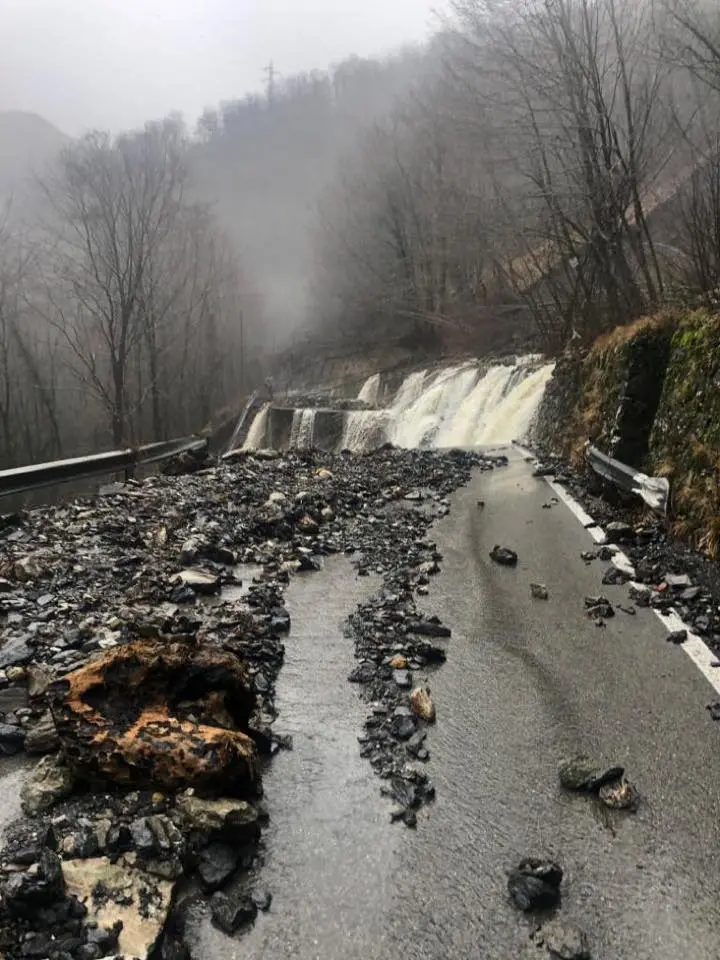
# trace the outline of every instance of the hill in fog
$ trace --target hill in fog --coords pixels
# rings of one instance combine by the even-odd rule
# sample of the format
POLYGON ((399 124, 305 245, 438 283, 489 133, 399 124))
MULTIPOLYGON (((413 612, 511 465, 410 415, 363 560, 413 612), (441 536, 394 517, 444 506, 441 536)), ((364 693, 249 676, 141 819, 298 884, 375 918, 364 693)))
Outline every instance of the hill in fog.
POLYGON ((423 52, 412 48, 386 60, 349 59, 330 71, 291 77, 263 95, 225 103, 218 110, 206 111, 198 126, 199 141, 192 154, 193 173, 202 198, 212 202, 223 228, 239 252, 244 266, 260 291, 269 328, 267 347, 286 345, 311 317, 307 316, 309 287, 314 271, 313 237, 322 199, 336 181, 345 159, 352 157, 364 129, 387 118, 397 102, 409 92, 423 68, 423 52))
POLYGON ((40 171, 56 157, 69 138, 49 122, 36 114, 19 111, 0 111, 0 203, 12 196, 26 197, 28 183, 34 171, 40 171))
MULTIPOLYGON (((265 323, 259 338, 270 352, 302 337, 313 325, 308 306, 315 269, 314 239, 323 200, 338 180, 338 173, 351 162, 368 127, 384 121, 415 85, 424 67, 424 50, 411 48, 385 59, 350 58, 330 70, 283 78, 261 95, 252 95, 207 109, 193 134, 188 156, 194 197, 211 204, 216 218, 254 288, 265 323)), ((70 138, 40 116, 17 111, 0 112, 0 205, 12 196, 12 219, 32 222, 40 211, 39 195, 32 182, 34 173, 43 173, 70 138)))

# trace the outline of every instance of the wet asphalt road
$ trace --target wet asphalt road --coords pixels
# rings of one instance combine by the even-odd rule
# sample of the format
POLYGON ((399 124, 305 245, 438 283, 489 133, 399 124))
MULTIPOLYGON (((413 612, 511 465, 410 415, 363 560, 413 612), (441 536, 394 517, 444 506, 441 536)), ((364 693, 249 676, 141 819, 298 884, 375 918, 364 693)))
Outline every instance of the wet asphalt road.
POLYGON ((430 679, 440 718, 429 738, 429 771, 438 786, 438 801, 421 813, 417 832, 387 825, 389 804, 354 742, 362 718, 352 687, 339 683, 352 665, 350 641, 342 638, 340 624, 365 589, 338 569, 293 587, 289 597, 295 625, 288 643, 288 665, 281 675, 278 703, 295 735, 295 752, 277 758, 266 784, 273 821, 260 878, 276 895, 271 912, 235 944, 202 924, 196 954, 197 958, 296 958, 300 960, 516 960, 528 939, 529 923, 507 902, 505 870, 524 856, 550 854, 565 868, 562 916, 586 928, 595 958, 617 960, 716 960, 720 953, 720 726, 712 724, 704 707, 714 692, 683 652, 665 641, 664 627, 650 611, 618 615, 601 630, 583 616, 583 596, 602 592, 624 600, 625 588, 599 586, 604 564, 585 566, 578 555, 593 542, 564 504, 542 510, 552 493, 519 459, 507 469, 479 476, 454 498, 453 513, 433 529, 445 561, 424 605, 453 628, 446 665, 430 679), (557 785, 556 764, 561 757, 583 751, 624 764, 643 797, 638 814, 609 814, 583 798, 564 794, 557 785), (521 559, 515 571, 493 565, 487 555, 495 542, 517 548, 521 559), (529 583, 542 580, 551 591, 548 603, 530 599, 529 583))
POLYGON ((437 785, 438 800, 420 813, 417 832, 388 824, 390 802, 380 796, 380 782, 359 755, 356 739, 366 710, 345 678, 353 665, 352 641, 342 636, 342 621, 374 585, 353 575, 349 564, 334 560, 322 574, 295 578, 286 598, 294 621, 278 689, 279 731, 294 734, 295 750, 277 756, 264 779, 271 818, 258 880, 275 895, 271 911, 234 942, 199 920, 192 951, 195 960, 517 960, 528 939, 529 922, 507 902, 505 871, 526 855, 552 855, 565 869, 561 915, 586 929, 596 960, 716 960, 720 955, 720 724, 713 724, 704 707, 715 693, 682 650, 666 642, 663 624, 649 611, 618 615, 601 630, 584 617, 583 596, 600 593, 624 601, 627 588, 600 585, 604 564, 583 565, 579 554, 594 544, 563 503, 543 511, 552 491, 519 459, 507 469, 479 475, 454 497, 452 513, 432 530, 445 559, 423 607, 452 627, 447 664, 429 678, 439 717, 428 739, 432 756, 427 769, 437 785), (557 760, 580 751, 625 765, 643 800, 637 815, 611 814, 558 788, 557 760), (497 568, 487 556, 495 542, 516 548, 521 558, 517 569, 497 568), (530 599, 532 581, 543 581, 551 591, 549 603, 530 599))
POLYGON ((414 838, 406 838, 396 864, 397 888, 389 919, 394 945, 406 944, 415 958, 514 958, 527 933, 505 896, 503 870, 527 854, 551 854, 566 870, 562 915, 581 924, 590 936, 594 957, 622 960, 708 960, 720 956, 720 727, 709 719, 705 706, 716 694, 682 650, 667 643, 663 625, 649 609, 631 617, 620 612, 603 630, 584 617, 583 597, 600 593, 625 601, 628 588, 600 586, 604 563, 585 566, 578 555, 593 545, 588 534, 563 504, 543 510, 552 493, 545 483, 532 478, 527 464, 519 462, 478 479, 456 497, 452 515, 434 530, 446 559, 432 592, 432 607, 454 630, 447 663, 432 680, 440 718, 430 743, 438 798, 414 838), (602 816, 585 798, 564 795, 557 783, 557 760, 582 751, 624 764, 644 799, 638 814, 602 816), (521 560, 515 571, 495 566, 487 556, 495 542, 516 548, 521 560), (531 600, 529 583, 543 581, 551 591, 549 603, 531 600), (486 499, 486 509, 478 511, 476 499, 486 499))

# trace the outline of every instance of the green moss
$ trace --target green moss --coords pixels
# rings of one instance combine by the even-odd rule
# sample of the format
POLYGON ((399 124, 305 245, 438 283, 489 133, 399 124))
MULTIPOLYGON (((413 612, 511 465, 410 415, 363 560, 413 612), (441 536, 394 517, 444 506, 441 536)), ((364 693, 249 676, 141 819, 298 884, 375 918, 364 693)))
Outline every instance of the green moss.
POLYGON ((672 339, 670 357, 662 396, 650 440, 650 462, 652 469, 669 476, 672 482, 675 513, 683 525, 683 532, 715 554, 717 545, 711 531, 715 529, 720 508, 720 317, 700 309, 682 318, 672 339))

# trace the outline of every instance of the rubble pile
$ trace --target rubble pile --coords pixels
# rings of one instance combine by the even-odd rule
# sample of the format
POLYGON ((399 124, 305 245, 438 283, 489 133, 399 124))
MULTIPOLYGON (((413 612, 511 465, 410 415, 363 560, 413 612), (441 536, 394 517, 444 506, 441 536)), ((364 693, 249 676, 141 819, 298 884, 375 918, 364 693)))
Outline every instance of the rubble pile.
POLYGON ((392 816, 414 826, 416 809, 434 790, 418 764, 427 759, 426 730, 437 714, 425 673, 446 658, 439 641, 450 631, 417 607, 442 559, 425 533, 434 519, 449 512, 449 494, 469 479, 472 468, 492 469, 505 461, 462 452, 441 454, 384 449, 368 457, 262 451, 209 467, 205 461, 172 464, 169 474, 107 487, 96 496, 3 517, 0 522, 0 753, 41 756, 22 789, 24 819, 10 827, 0 858, 0 953, 9 960, 44 956, 56 960, 90 960, 112 954, 179 960, 188 954, 182 940, 184 891, 189 883, 211 900, 212 922, 230 934, 271 904, 267 891, 234 894, 227 884, 253 863, 264 812, 261 799, 262 758, 291 744, 274 730, 274 692, 290 621, 282 593, 292 575, 321 575, 324 556, 345 552, 361 574, 382 577, 381 592, 357 610, 348 625, 358 663, 350 679, 359 684, 370 711, 360 745, 398 805, 392 816))

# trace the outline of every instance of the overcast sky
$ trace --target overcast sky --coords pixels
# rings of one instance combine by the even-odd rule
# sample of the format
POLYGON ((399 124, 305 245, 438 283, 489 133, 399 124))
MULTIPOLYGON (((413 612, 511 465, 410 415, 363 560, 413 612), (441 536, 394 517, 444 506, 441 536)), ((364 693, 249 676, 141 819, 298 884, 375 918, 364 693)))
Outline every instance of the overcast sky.
POLYGON ((127 128, 178 109, 193 123, 204 107, 258 88, 263 82, 263 69, 272 59, 282 75, 325 66, 354 53, 361 56, 382 53, 404 43, 423 40, 436 22, 433 11, 443 7, 444 0, 197 0, 0 0, 0 108, 36 111, 71 135, 91 127, 127 128))

